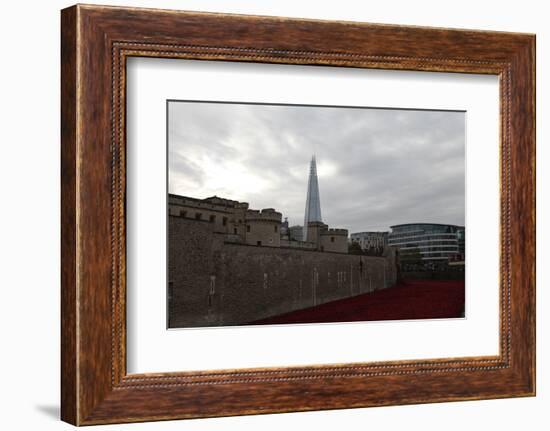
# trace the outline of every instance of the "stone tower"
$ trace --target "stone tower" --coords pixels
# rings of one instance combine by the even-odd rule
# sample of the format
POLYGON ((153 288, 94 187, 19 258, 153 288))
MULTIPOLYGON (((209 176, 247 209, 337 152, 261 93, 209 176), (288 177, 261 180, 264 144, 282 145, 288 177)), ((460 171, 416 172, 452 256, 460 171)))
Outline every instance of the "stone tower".
POLYGON ((313 155, 310 164, 310 169, 308 183, 307 196, 306 200, 305 213, 303 235, 303 241, 308 241, 308 226, 310 222, 322 222, 320 203, 320 199, 315 155, 313 155))

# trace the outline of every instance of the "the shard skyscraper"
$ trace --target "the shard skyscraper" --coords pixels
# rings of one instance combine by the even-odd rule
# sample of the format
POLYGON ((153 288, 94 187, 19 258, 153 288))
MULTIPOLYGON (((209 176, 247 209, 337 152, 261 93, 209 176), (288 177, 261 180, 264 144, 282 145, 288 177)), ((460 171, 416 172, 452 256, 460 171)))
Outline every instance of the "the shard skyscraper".
POLYGON ((308 183, 304 222, 303 233, 303 241, 307 241, 308 222, 322 222, 320 202, 320 198, 318 181, 315 155, 313 155, 310 164, 310 169, 308 183))

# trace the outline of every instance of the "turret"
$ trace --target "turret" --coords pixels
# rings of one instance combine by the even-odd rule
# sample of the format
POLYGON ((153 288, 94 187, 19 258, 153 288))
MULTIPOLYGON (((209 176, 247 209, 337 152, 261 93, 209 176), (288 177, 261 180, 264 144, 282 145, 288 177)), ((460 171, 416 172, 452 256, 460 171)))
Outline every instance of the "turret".
POLYGON ((247 210, 245 218, 246 226, 246 243, 252 245, 276 247, 280 247, 280 233, 282 214, 276 211, 272 208, 265 208, 260 211, 256 210, 247 210))

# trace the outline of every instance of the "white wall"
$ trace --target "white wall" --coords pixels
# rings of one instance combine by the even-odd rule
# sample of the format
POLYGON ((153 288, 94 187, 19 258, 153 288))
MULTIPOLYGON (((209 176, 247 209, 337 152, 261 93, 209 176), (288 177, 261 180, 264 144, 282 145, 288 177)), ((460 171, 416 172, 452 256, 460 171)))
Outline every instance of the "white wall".
MULTIPOLYGON (((58 420, 59 378, 59 29, 59 10, 72 3, 56 0, 45 1, 3 2, 0 23, 2 38, 2 65, 0 69, 1 136, 0 181, 3 202, 0 223, 0 272, 2 340, 0 357, 2 410, 0 420, 4 429, 70 429, 58 420)), ((548 407, 550 399, 549 346, 549 317, 542 312, 550 303, 544 288, 549 276, 544 264, 550 257, 550 233, 543 220, 550 218, 549 195, 543 187, 550 184, 549 170, 544 168, 550 161, 550 152, 544 144, 550 132, 549 122, 538 120, 538 126, 538 293, 538 397, 531 398, 303 413, 128 425, 104 428, 162 430, 283 429, 287 428, 346 429, 468 430, 483 427, 502 430, 541 429, 550 422, 548 407)), ((373 22, 528 32, 537 33, 537 111, 539 120, 550 117, 549 75, 550 29, 543 1, 526 0, 519 2, 498 1, 486 2, 464 0, 460 2, 423 1, 363 2, 348 0, 318 2, 290 0, 248 1, 229 0, 171 1, 112 1, 102 0, 102 4, 112 4, 226 12, 365 21, 373 22)))

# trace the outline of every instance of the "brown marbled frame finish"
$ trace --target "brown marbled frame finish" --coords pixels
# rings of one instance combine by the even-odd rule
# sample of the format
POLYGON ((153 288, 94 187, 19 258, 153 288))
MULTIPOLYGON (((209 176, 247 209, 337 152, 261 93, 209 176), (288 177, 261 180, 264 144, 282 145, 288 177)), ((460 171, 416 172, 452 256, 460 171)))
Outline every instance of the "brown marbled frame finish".
POLYGON ((62 10, 61 43, 62 56, 61 131, 62 244, 61 419, 76 425, 344 408, 535 395, 535 35, 264 17, 79 5, 62 10), (129 56, 311 65, 492 74, 500 76, 501 215, 500 220, 500 355, 391 362, 334 364, 312 366, 128 375, 126 371, 125 330, 125 151, 125 64, 129 56))

